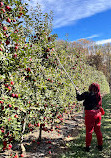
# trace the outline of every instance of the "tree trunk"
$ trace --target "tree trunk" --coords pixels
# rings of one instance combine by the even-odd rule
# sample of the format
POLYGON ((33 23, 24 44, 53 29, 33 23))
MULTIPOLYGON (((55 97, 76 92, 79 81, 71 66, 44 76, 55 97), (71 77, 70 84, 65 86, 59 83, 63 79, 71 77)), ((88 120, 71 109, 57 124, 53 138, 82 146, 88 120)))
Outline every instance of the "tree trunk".
POLYGON ((22 121, 24 121, 23 124, 22 129, 22 133, 20 143, 20 147, 21 153, 25 155, 26 153, 25 147, 24 147, 23 143, 23 139, 24 137, 23 136, 25 131, 26 125, 26 119, 27 121, 26 116, 27 116, 25 112, 24 120, 22 121))
POLYGON ((42 138, 42 124, 40 124, 39 135, 38 141, 40 142, 42 138))

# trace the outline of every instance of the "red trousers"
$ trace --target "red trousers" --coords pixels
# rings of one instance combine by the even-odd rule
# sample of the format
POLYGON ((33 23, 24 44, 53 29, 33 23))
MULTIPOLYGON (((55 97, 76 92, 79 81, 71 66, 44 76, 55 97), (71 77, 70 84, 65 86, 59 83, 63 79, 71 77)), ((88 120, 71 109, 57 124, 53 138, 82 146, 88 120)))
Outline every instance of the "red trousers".
POLYGON ((101 127, 101 113, 99 109, 97 110, 85 110, 85 118, 86 132, 86 148, 88 145, 89 147, 91 143, 93 130, 94 130, 95 134, 96 133, 98 145, 102 145, 103 143, 102 138, 102 134, 100 129, 101 127))

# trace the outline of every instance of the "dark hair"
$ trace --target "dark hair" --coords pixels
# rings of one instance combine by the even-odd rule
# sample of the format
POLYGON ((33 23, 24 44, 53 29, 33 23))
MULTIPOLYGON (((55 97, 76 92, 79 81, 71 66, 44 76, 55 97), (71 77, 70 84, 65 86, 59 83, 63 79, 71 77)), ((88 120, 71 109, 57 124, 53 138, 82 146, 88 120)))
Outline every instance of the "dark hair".
POLYGON ((89 86, 89 90, 90 92, 93 91, 95 92, 98 104, 97 106, 102 106, 102 100, 100 92, 100 88, 99 84, 95 83, 93 83, 89 86))

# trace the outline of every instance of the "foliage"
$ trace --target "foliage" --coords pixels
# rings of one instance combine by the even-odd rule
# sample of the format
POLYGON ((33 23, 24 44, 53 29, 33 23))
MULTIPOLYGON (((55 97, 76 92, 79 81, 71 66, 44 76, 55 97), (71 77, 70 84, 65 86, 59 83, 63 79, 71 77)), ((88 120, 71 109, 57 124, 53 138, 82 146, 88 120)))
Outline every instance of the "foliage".
POLYGON ((93 69, 85 64, 85 57, 83 53, 81 48, 77 47, 73 48, 66 42, 65 45, 61 45, 57 46, 55 42, 56 36, 51 34, 52 26, 52 15, 44 14, 41 13, 39 6, 38 5, 35 11, 32 7, 31 12, 28 12, 27 5, 22 3, 21 1, 9 0, 5 1, 3 0, 0 4, 0 52, 0 85, 1 89, 0 96, 0 111, 1 115, 0 122, 0 131, 1 133, 0 138, 3 143, 3 150, 7 150, 11 148, 11 144, 13 140, 17 140, 22 143, 24 133, 32 131, 35 129, 40 129, 40 140, 41 138, 41 130, 52 131, 54 126, 58 124, 63 122, 64 114, 69 114, 81 107, 79 106, 81 105, 77 103, 75 95, 75 91, 70 81, 61 67, 55 55, 56 52, 59 57, 61 62, 73 79, 74 83, 79 87, 81 91, 88 89, 89 84, 95 81, 101 83, 101 87, 105 87, 102 92, 108 92, 108 86, 106 81, 103 75, 101 74, 102 77, 97 77, 98 72, 93 69), (94 71, 96 75, 91 76, 94 71), (89 81, 87 77, 90 79, 89 81))

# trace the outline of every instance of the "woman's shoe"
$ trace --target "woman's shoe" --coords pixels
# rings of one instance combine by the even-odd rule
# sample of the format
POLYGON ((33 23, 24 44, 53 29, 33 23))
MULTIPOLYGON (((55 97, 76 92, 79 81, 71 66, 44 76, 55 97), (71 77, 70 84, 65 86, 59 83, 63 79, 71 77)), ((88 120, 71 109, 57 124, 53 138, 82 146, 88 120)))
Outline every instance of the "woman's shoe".
POLYGON ((88 152, 90 151, 90 146, 86 147, 85 146, 85 151, 88 152))
POLYGON ((103 146, 102 145, 98 145, 97 147, 99 151, 102 151, 103 150, 103 146))

